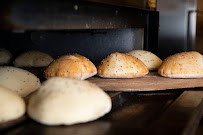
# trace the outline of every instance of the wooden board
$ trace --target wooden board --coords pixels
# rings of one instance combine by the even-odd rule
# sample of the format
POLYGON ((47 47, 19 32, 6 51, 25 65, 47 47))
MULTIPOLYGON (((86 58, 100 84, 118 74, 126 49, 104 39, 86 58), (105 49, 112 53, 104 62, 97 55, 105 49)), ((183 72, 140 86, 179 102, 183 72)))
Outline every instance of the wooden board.
POLYGON ((94 83, 98 86, 107 91, 147 91, 162 90, 171 89, 190 88, 203 87, 203 78, 199 79, 180 79, 168 78, 160 76, 157 72, 150 72, 149 74, 143 77, 130 79, 109 79, 97 77, 93 77, 89 79, 88 80, 93 83, 94 83))

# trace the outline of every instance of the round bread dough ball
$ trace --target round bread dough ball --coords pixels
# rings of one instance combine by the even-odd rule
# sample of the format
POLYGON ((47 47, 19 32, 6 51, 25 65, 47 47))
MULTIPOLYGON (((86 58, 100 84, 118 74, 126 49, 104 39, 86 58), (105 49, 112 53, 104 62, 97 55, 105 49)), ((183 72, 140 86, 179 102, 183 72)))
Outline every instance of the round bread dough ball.
POLYGON ((48 54, 43 52, 37 51, 28 51, 26 52, 25 52, 18 56, 13 63, 14 63, 14 66, 19 67, 47 67, 53 60, 53 58, 48 54))
POLYGON ((193 51, 189 52, 184 52, 175 54, 168 57, 164 60, 158 71, 159 74, 165 77, 176 78, 202 78, 203 76, 203 55, 200 54, 200 53, 193 51))
POLYGON ((0 48, 0 65, 4 65, 9 64, 12 58, 12 54, 7 50, 2 48, 0 48))
POLYGON ((33 74, 25 70, 19 68, 8 66, 4 66, 0 67, 0 85, 1 85, 15 92, 22 97, 24 97, 28 95, 39 88, 41 84, 39 78, 38 78, 33 74))
POLYGON ((83 80, 95 75, 97 72, 96 66, 88 59, 86 57, 76 54, 69 54, 62 56, 57 59, 50 64, 46 69, 44 73, 45 78, 48 78, 57 76, 61 76, 75 78, 83 80))
POLYGON ((98 72, 98 74, 100 77, 109 78, 131 78, 140 77, 146 75, 148 72, 147 66, 140 60, 135 57, 132 56, 124 53, 120 53, 117 52, 113 53, 103 60, 102 61, 98 66, 97 68, 98 72))
POLYGON ((2 86, 0 86, 0 123, 6 122, 12 120, 14 120, 24 115, 25 111, 25 103, 23 99, 14 92, 2 86))
POLYGON ((110 97, 101 89, 94 84, 87 81, 70 78, 62 77, 53 77, 44 82, 38 91, 31 96, 28 103, 28 115, 33 119, 43 124, 48 125, 70 125, 78 123, 82 123, 95 120, 104 115, 110 111, 112 106, 110 97))
POLYGON ((157 56, 151 52, 144 50, 133 50, 128 53, 129 54, 141 60, 147 67, 150 71, 157 70, 158 70, 158 69, 160 66, 162 62, 162 60, 157 56))

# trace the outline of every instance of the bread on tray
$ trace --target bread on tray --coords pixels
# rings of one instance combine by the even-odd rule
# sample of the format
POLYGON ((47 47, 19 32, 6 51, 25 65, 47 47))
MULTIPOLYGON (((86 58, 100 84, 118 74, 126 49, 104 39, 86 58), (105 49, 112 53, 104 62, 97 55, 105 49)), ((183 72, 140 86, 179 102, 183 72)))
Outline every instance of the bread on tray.
POLYGON ((90 77, 95 75, 97 72, 97 70, 94 64, 87 58, 78 54, 69 54, 62 56, 57 59, 50 64, 46 69, 44 72, 44 77, 47 78, 58 76, 70 77, 73 78, 82 79, 82 80, 90 77))
POLYGON ((203 55, 197 52, 193 51, 189 52, 184 52, 175 54, 168 57, 164 60, 162 64, 158 70, 158 73, 163 76, 165 77, 176 78, 202 78, 203 76, 203 55))
POLYGON ((3 48, 0 48, 0 65, 8 65, 10 62, 12 58, 12 54, 7 50, 3 48))
POLYGON ((37 51, 29 51, 25 52, 21 54, 15 59, 13 63, 14 63, 14 66, 19 67, 27 68, 30 67, 47 67, 53 60, 53 58, 48 54, 43 52, 37 51))
POLYGON ((28 95, 39 88, 41 84, 40 85, 40 80, 33 74, 28 71, 19 68, 8 66, 4 66, 0 67, 0 85, 1 85, 15 92, 22 97, 24 97, 28 95))
POLYGON ((117 52, 113 53, 103 60, 102 61, 98 66, 97 71, 98 69, 98 74, 100 77, 109 78, 131 78, 140 77, 145 75, 148 73, 148 69, 146 65, 140 60, 133 56, 124 53, 120 53, 117 52))
POLYGON ((158 69, 160 66, 162 62, 162 60, 157 56, 153 53, 149 51, 143 50, 133 50, 127 53, 139 59, 148 67, 149 71, 151 71, 158 70, 158 69))

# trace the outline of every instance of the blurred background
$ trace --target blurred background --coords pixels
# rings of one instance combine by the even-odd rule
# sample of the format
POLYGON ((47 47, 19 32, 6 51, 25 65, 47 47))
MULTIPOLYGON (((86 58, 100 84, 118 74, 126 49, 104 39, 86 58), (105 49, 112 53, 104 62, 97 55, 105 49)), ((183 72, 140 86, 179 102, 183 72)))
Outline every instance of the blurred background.
POLYGON ((203 39, 203 2, 202 0, 198 0, 197 11, 197 21, 196 25, 197 23, 196 29, 197 27, 196 31, 197 29, 196 34, 196 40, 195 49, 201 52, 202 54, 203 52, 203 43, 202 45, 203 39))
POLYGON ((202 41, 203 34, 202 27, 203 23, 200 22, 203 21, 203 1, 201 0, 157 0, 157 9, 160 13, 160 26, 158 46, 159 54, 161 58, 165 58, 169 55, 179 52, 185 51, 196 50, 202 53, 203 52, 202 41))

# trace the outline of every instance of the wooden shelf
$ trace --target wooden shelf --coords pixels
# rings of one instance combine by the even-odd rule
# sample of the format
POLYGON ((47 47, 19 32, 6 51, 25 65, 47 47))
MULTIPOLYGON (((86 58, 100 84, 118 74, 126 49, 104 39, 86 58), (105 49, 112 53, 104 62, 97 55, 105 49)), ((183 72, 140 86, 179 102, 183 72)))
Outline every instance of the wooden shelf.
POLYGON ((203 78, 199 79, 180 79, 168 78, 160 76, 157 72, 151 72, 147 75, 139 78, 129 79, 109 79, 97 77, 93 77, 88 80, 93 83, 94 83, 98 86, 107 91, 151 91, 162 90, 173 89, 190 88, 203 87, 203 78))

